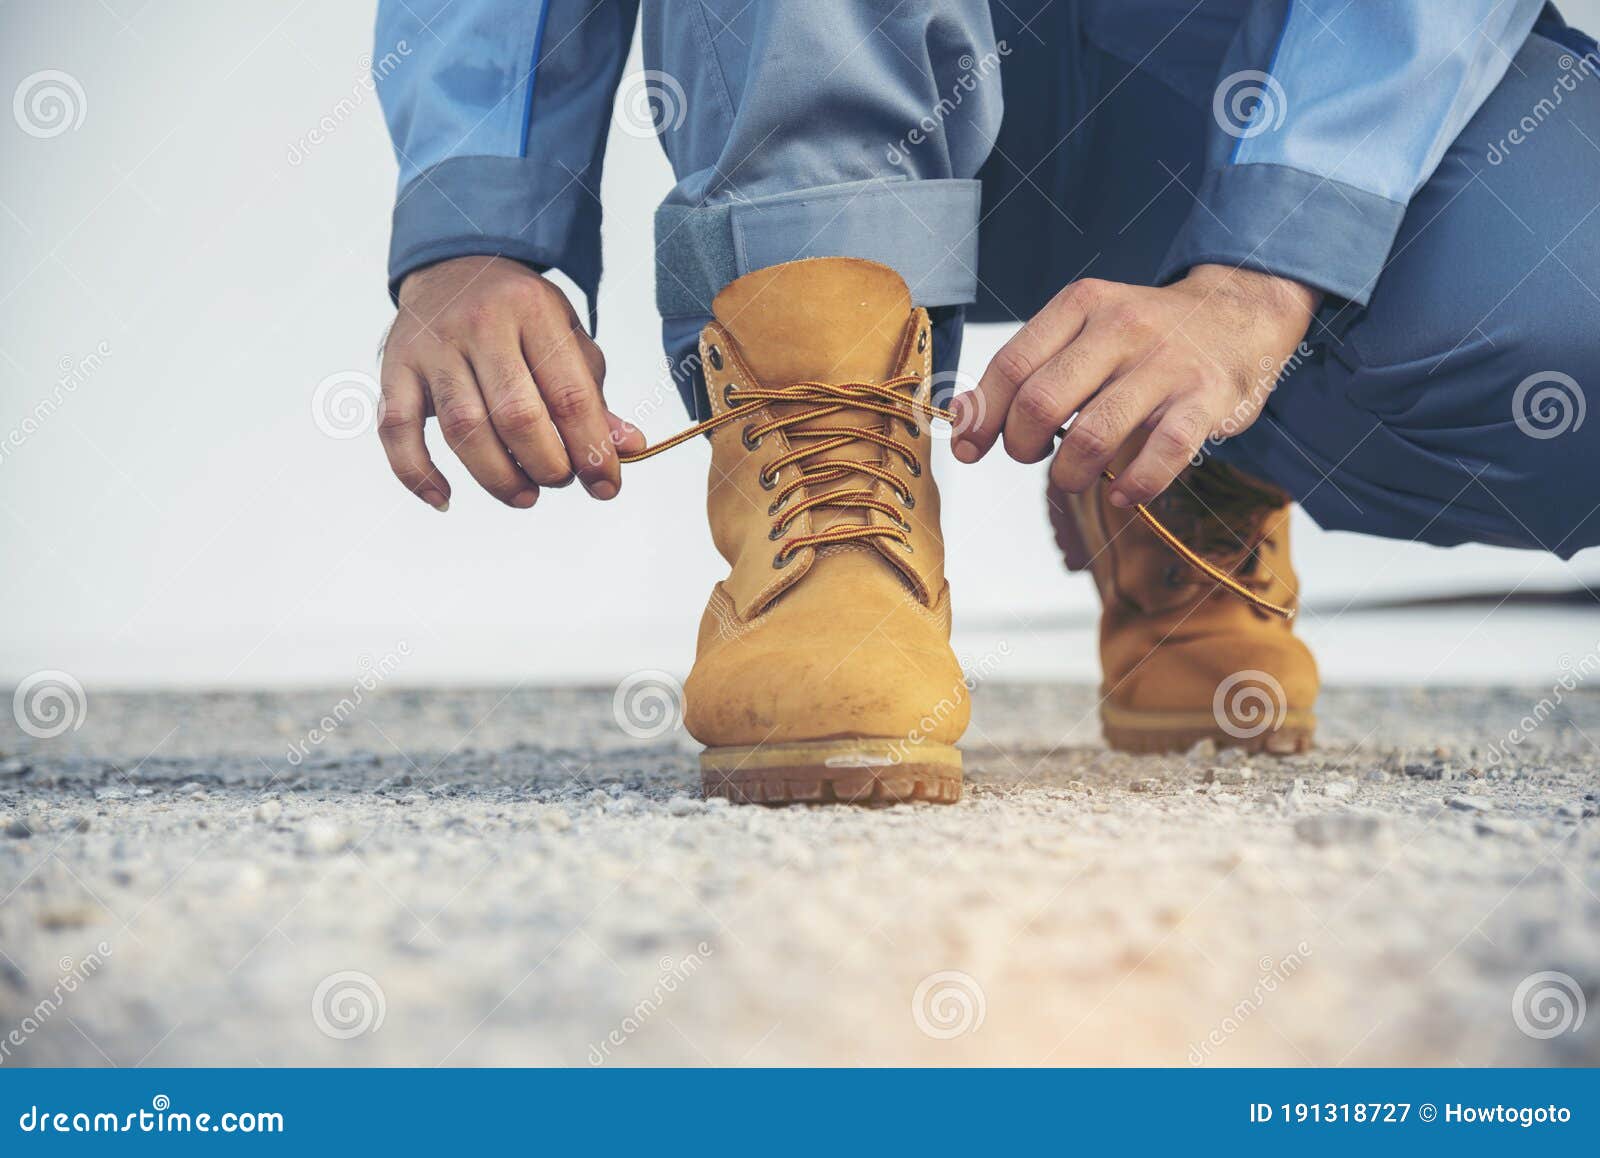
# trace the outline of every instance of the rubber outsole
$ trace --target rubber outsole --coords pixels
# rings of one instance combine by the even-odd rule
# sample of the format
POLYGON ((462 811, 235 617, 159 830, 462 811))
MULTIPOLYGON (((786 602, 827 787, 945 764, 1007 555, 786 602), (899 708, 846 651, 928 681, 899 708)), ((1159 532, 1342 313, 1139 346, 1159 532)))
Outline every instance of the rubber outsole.
POLYGON ((1102 730, 1107 743, 1116 750, 1135 753, 1166 753, 1184 751, 1204 740, 1210 740, 1218 746, 1239 748, 1248 752, 1275 755, 1291 755, 1307 751, 1313 746, 1316 721, 1310 710, 1288 710, 1275 728, 1240 733, 1224 730, 1211 712, 1140 712, 1117 708, 1107 704, 1101 707, 1102 730))
POLYGON ((721 797, 738 804, 782 805, 796 803, 881 805, 919 802, 948 804, 958 802, 962 793, 961 751, 949 745, 874 738, 858 738, 841 740, 798 741, 767 745, 708 748, 700 756, 704 796, 721 797))

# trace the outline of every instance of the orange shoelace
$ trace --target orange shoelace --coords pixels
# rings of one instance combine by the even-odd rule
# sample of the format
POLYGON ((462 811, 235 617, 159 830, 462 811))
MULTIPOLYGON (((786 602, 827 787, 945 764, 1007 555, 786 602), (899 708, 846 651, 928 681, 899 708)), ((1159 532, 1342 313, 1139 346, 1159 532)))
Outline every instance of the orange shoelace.
MULTIPOLYGON (((782 430, 798 446, 765 465, 759 475, 762 487, 775 489, 781 469, 804 462, 796 478, 779 490, 768 510, 775 519, 770 537, 776 542, 799 514, 819 508, 873 510, 890 517, 893 525, 859 524, 836 526, 819 532, 785 538, 773 562, 779 567, 804 547, 875 538, 894 539, 910 550, 910 523, 893 505, 875 497, 870 489, 839 489, 814 495, 785 509, 788 498, 799 491, 858 475, 885 483, 908 511, 915 502, 910 490, 891 470, 873 463, 822 457, 862 439, 900 457, 914 478, 924 469, 915 448, 875 429, 857 425, 799 426, 849 410, 866 411, 902 421, 915 431, 920 420, 956 421, 954 413, 903 391, 908 387, 914 392, 922 380, 917 375, 900 375, 880 383, 804 381, 784 386, 728 386, 723 395, 730 408, 636 453, 619 455, 621 463, 640 462, 772 404, 794 406, 794 412, 747 425, 741 435, 747 448, 754 451, 765 436, 782 430)), ((1141 503, 1132 508, 1156 536, 1188 564, 1251 605, 1286 619, 1294 618, 1294 611, 1264 599, 1187 546, 1141 503)), ((1108 469, 1101 472, 1107 482, 1115 482, 1116 475, 1108 469)))

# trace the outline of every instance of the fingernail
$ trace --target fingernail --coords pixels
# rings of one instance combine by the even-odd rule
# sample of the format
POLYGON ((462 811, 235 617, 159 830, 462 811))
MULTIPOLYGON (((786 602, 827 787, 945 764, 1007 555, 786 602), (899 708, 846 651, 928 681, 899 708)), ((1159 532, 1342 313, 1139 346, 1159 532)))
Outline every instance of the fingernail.
POLYGON ((449 510, 449 501, 440 492, 433 490, 427 490, 422 492, 420 496, 429 506, 442 513, 449 510))
POLYGON ((515 495, 511 503, 514 507, 521 509, 531 508, 535 503, 537 499, 537 492, 533 490, 524 490, 515 495))
POLYGON ((590 484, 585 484, 590 494, 594 497, 601 500, 608 500, 614 497, 618 492, 616 485, 609 481, 603 479, 590 484))
POLYGON ((953 453, 959 462, 970 464, 977 461, 979 456, 977 447, 973 443, 963 440, 958 440, 952 447, 953 453))
POLYGON ((1112 491, 1109 496, 1109 500, 1112 506, 1124 509, 1129 507, 1131 503, 1128 497, 1120 491, 1112 491))

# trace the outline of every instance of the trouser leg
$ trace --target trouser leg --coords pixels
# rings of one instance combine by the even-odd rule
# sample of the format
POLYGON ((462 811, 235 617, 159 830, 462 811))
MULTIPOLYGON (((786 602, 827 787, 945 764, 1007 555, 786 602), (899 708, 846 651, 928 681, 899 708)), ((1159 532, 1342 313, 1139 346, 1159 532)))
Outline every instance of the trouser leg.
MULTIPOLYGON (((1600 541, 1600 423, 1585 422, 1586 396, 1600 381, 1600 62, 1580 36, 1544 22, 1410 205, 1390 258, 1366 309, 1332 301, 1322 312, 1256 425, 1217 447, 1220 456, 1287 489, 1322 526, 1440 544, 1483 542, 1570 554, 1600 541)), ((1026 316, 1074 276, 1148 283, 1191 204, 1190 190, 1200 178, 1212 90, 1204 54, 1219 61, 1232 33, 1225 25, 1200 27, 1179 46, 1174 38, 1147 57, 1133 38, 1120 41, 1070 6, 1078 23, 1049 37, 1046 50, 1010 29, 996 6, 997 35, 1017 41, 1006 75, 1007 101, 1016 105, 1022 85, 1044 86, 1028 98, 1072 131, 1061 148, 1018 121, 1006 123, 984 173, 986 214, 979 318, 1026 316), (1028 228, 1051 231, 1052 260, 1032 278, 1005 277, 1028 228), (1075 81, 1048 86, 1044 67, 1071 56, 1075 81)))
POLYGON ((911 289, 913 301, 935 313, 938 365, 951 369, 959 346, 960 310, 976 294, 979 183, 974 179, 998 128, 1001 108, 1000 59, 985 0, 946 0, 912 5, 880 5, 841 0, 788 4, 747 3, 743 0, 646 0, 643 48, 663 102, 661 139, 679 181, 656 214, 657 295, 667 352, 687 405, 699 416, 705 414, 702 379, 692 363, 693 345, 718 290, 749 271, 805 257, 846 256, 877 260, 897 270, 911 289))

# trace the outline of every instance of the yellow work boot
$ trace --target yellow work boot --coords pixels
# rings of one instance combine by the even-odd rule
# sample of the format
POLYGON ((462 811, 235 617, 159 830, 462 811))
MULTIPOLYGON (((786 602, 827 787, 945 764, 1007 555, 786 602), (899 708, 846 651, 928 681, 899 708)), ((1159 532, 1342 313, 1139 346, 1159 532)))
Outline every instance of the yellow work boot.
POLYGON ((705 793, 750 803, 956 801, 961 791, 961 757, 954 745, 969 721, 967 686, 949 643, 951 597, 944 575, 938 492, 930 468, 931 325, 896 272, 870 261, 828 258, 798 261, 749 273, 722 290, 700 339, 700 356, 713 412, 707 423, 712 447, 708 510, 713 539, 732 571, 713 591, 701 624, 695 663, 685 685, 685 726, 706 747, 700 761, 705 793))
MULTIPOLYGON (((1111 506, 1105 478, 1081 496, 1051 488, 1048 494, 1053 528, 1070 570, 1091 569, 1101 598, 1100 651, 1103 677, 1100 711, 1105 738, 1113 748, 1136 752, 1175 751, 1209 738, 1218 744, 1287 755, 1310 747, 1315 725, 1313 706, 1319 687, 1316 665, 1306 645, 1293 634, 1291 620, 1237 596, 1176 555, 1133 510, 1111 506)), ((1292 614, 1298 604, 1298 582, 1289 557, 1289 496, 1216 460, 1187 468, 1148 508, 1187 548, 1225 573, 1258 600, 1292 614)), ((1125 448, 1112 466, 1120 471, 1137 453, 1138 445, 1125 448)))

